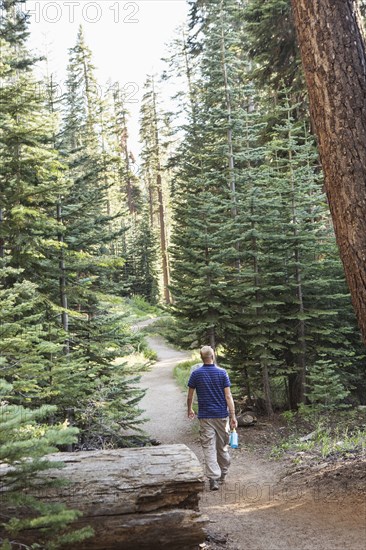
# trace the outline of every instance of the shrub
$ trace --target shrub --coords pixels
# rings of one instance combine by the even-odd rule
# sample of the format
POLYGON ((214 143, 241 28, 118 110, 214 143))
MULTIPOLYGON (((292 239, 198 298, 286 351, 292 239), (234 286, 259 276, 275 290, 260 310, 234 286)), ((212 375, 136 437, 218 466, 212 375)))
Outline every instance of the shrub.
POLYGON ((67 509, 64 505, 56 503, 44 503, 38 498, 29 494, 29 491, 38 492, 44 487, 59 486, 67 482, 63 480, 50 480, 42 473, 50 469, 63 467, 61 462, 51 461, 44 455, 58 451, 57 445, 69 445, 76 440, 77 429, 71 428, 64 424, 51 426, 40 422, 45 420, 55 413, 55 407, 45 406, 35 410, 31 410, 15 405, 9 405, 6 400, 13 390, 11 385, 0 379, 0 463, 6 467, 0 469, 0 477, 2 501, 12 507, 16 512, 22 508, 22 518, 12 517, 0 526, 0 550, 7 550, 21 545, 22 531, 29 529, 38 529, 39 539, 33 548, 46 548, 51 550, 92 537, 92 529, 86 528, 76 531, 72 531, 72 523, 81 513, 75 510, 67 509), (11 536, 12 542, 6 537, 6 533, 11 536))

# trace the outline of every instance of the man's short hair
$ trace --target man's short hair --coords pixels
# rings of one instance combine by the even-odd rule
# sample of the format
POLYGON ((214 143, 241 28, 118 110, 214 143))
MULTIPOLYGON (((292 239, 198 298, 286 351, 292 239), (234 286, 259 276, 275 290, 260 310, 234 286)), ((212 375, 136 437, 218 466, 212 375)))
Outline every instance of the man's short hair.
POLYGON ((200 351, 200 354, 203 360, 205 358, 210 358, 214 359, 215 356, 213 348, 209 346, 203 346, 200 351))

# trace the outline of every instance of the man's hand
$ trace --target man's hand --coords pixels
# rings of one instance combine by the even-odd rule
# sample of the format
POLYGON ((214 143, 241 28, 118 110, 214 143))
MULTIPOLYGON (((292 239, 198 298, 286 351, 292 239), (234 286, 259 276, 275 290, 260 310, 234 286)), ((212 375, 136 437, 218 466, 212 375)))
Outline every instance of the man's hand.
POLYGON ((238 425, 238 423, 235 415, 231 416, 230 417, 230 428, 232 429, 236 429, 238 425))
POLYGON ((230 387, 225 387, 224 389, 226 402, 227 402, 228 409, 230 420, 229 424, 231 429, 237 428, 238 425, 235 413, 235 407, 231 392, 230 387))
POLYGON ((188 391, 187 400, 187 405, 188 417, 191 421, 192 420, 195 418, 195 413, 192 406, 193 402, 194 389, 189 387, 188 391))

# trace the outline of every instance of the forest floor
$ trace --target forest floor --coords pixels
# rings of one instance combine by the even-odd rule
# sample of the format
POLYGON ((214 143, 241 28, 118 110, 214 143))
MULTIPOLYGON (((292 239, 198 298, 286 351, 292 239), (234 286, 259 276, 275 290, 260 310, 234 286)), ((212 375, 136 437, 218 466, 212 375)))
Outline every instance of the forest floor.
MULTIPOLYGON (((224 549, 231 550, 366 550, 366 460, 361 460, 318 464, 312 467, 295 466, 284 459, 270 460, 268 456, 281 426, 280 421, 270 422, 259 420, 255 426, 238 429, 240 448, 231 450, 232 462, 227 481, 218 491, 210 492, 207 483, 201 499, 201 511, 209 517, 207 541, 198 547, 208 550, 224 549)), ((147 421, 143 427, 149 435, 165 444, 183 443, 190 447, 203 464, 203 456, 199 442, 197 421, 188 421, 186 414, 186 397, 173 378, 174 365, 188 358, 188 353, 172 349, 161 337, 151 337, 148 344, 158 355, 158 360, 151 370, 143 376, 141 384, 147 391, 141 403, 147 421)))

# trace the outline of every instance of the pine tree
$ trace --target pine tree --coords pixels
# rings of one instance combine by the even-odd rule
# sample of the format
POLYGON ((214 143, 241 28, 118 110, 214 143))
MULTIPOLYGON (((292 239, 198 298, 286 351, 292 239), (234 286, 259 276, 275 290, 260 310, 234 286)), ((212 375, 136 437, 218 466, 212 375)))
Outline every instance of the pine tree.
POLYGON ((172 161, 175 165, 174 195, 173 280, 174 312, 179 321, 180 338, 187 344, 208 343, 215 346, 221 343, 226 356, 223 361, 232 368, 236 380, 248 396, 260 397, 267 412, 271 417, 275 405, 296 407, 304 398, 306 371, 324 353, 332 362, 336 356, 342 378, 349 381, 350 365, 359 368, 363 354, 356 337, 351 338, 355 325, 349 305, 321 181, 315 145, 309 135, 308 124, 298 116, 302 108, 294 101, 297 91, 276 89, 277 108, 269 103, 269 93, 257 92, 251 81, 252 71, 243 48, 244 40, 239 28, 246 6, 223 0, 215 2, 197 2, 193 9, 191 51, 199 62, 199 75, 193 78, 198 84, 194 99, 187 93, 185 134, 181 145, 172 161))
POLYGON ((279 325, 279 308, 284 298, 279 294, 283 284, 279 277, 282 272, 281 238, 278 200, 269 185, 265 148, 261 144, 260 139, 264 124, 262 112, 257 108, 258 99, 254 86, 248 83, 242 89, 242 105, 241 138, 238 144, 236 179, 236 210, 235 223, 229 228, 230 242, 237 242, 236 248, 239 252, 239 268, 232 275, 233 281, 228 287, 226 299, 230 305, 224 341, 226 353, 226 361, 232 361, 237 380, 243 387, 249 396, 255 394, 263 398, 266 411, 270 417, 273 412, 270 379, 278 363, 276 354, 282 346, 282 331, 279 325))
POLYGON ((64 222, 68 230, 65 237, 69 249, 75 251, 76 256, 80 254, 82 263, 87 262, 87 257, 101 255, 105 249, 107 243, 111 242, 114 236, 109 233, 108 198, 107 194, 109 183, 106 171, 104 152, 100 144, 100 135, 102 123, 101 115, 102 105, 98 92, 99 88, 95 78, 91 52, 85 42, 82 27, 78 33, 76 46, 70 49, 70 61, 68 67, 67 92, 65 98, 65 109, 61 142, 60 146, 63 153, 68 155, 72 185, 64 206, 64 222), (80 228, 80 209, 83 214, 83 224, 80 228))
MULTIPOLYGON (((199 342, 206 339, 215 347, 222 338, 223 328, 228 319, 229 304, 226 300, 226 290, 234 278, 239 266, 238 233, 232 238, 231 228, 236 222, 236 179, 238 172, 238 147, 243 118, 241 106, 241 93, 243 70, 243 57, 240 49, 241 37, 236 18, 242 13, 237 3, 229 1, 225 2, 218 1, 204 5, 200 31, 202 35, 201 41, 197 38, 198 46, 192 45, 194 51, 199 50, 200 71, 197 97, 189 96, 187 132, 180 150, 176 156, 178 167, 175 185, 175 234, 173 239, 174 271, 173 282, 174 306, 177 315, 191 320, 186 337, 195 340, 194 333, 198 335, 199 342), (194 275, 195 296, 193 300, 190 278, 194 275)), ((197 24, 192 20, 191 27, 197 24)))
POLYGON ((66 544, 77 543, 89 538, 93 533, 89 527, 73 532, 71 525, 74 520, 81 515, 77 510, 67 509, 64 505, 45 502, 27 492, 33 490, 36 494, 46 487, 56 487, 66 483, 66 480, 51 481, 43 474, 49 470, 62 467, 63 463, 49 460, 45 455, 58 451, 57 446, 69 444, 75 440, 77 430, 61 424, 49 426, 44 422, 55 413, 55 407, 45 406, 39 409, 32 410, 19 406, 9 404, 13 390, 11 385, 0 379, 0 460, 3 466, 0 476, 2 491, 2 501, 5 505, 12 506, 19 518, 14 516, 0 527, 0 549, 9 549, 24 543, 22 532, 34 528, 39 528, 37 544, 50 549, 65 547, 66 544))
POLYGON ((113 218, 109 224, 111 234, 113 233, 117 236, 110 246, 111 253, 122 261, 119 269, 116 265, 106 273, 105 287, 115 294, 131 297, 131 287, 130 272, 128 267, 133 261, 130 255, 134 255, 133 248, 126 244, 135 238, 134 232, 137 225, 136 220, 143 206, 140 182, 136 174, 135 159, 132 152, 129 148, 128 135, 128 112, 126 108, 124 94, 118 83, 109 86, 103 102, 102 140, 103 148, 103 162, 105 166, 109 166, 108 207, 108 213, 113 218))
POLYGON ((128 118, 129 114, 126 108, 125 98, 119 84, 115 83, 111 89, 113 104, 112 135, 114 141, 113 150, 118 160, 116 166, 118 173, 118 179, 121 193, 123 192, 126 198, 128 210, 131 215, 138 213, 141 209, 141 192, 138 179, 133 169, 135 159, 132 152, 129 148, 128 136, 128 118))
MULTIPOLYGON (((304 125, 296 121, 291 115, 297 108, 286 102, 275 115, 282 123, 277 125, 267 146, 260 149, 257 130, 257 140, 250 143, 246 154, 247 166, 238 197, 239 214, 238 221, 242 235, 241 246, 243 250, 241 277, 243 285, 232 291, 238 300, 238 307, 232 307, 233 318, 230 332, 225 339, 228 355, 235 365, 236 379, 246 388, 248 395, 254 394, 264 398, 266 410, 270 413, 271 393, 282 391, 281 403, 295 408, 304 398, 306 372, 323 352, 333 361, 338 356, 340 372, 362 361, 362 350, 356 340, 350 341, 350 337, 354 332, 355 322, 349 316, 349 304, 330 222, 325 198, 320 185, 321 175, 318 170, 316 148, 304 125), (264 376, 262 394, 261 383, 256 372, 268 372, 269 377, 264 376), (350 357, 356 352, 357 359, 350 357)), ((348 376, 343 372, 344 381, 348 376)))
POLYGON ((136 404, 143 394, 127 381, 126 362, 120 363, 118 370, 114 364, 116 358, 125 355, 126 344, 138 345, 139 337, 131 335, 122 325, 123 315, 112 313, 114 298, 107 296, 111 289, 119 293, 122 287, 119 280, 123 272, 125 260, 118 251, 119 243, 126 230, 120 219, 124 209, 121 198, 122 175, 120 171, 121 165, 116 146, 116 130, 107 97, 103 103, 98 96, 98 86, 95 78, 91 52, 85 42, 82 29, 79 29, 76 46, 70 49, 70 62, 68 68, 68 88, 64 104, 64 116, 60 145, 69 162, 72 184, 63 204, 64 241, 67 246, 66 263, 70 316, 70 358, 77 366, 73 373, 75 391, 68 391, 67 399, 71 414, 83 429, 81 445, 91 446, 97 425, 101 428, 100 441, 105 439, 114 445, 122 445, 125 440, 120 434, 121 429, 137 426, 140 412, 136 404), (98 410, 98 404, 102 400, 105 405, 98 410), (114 414, 103 414, 108 410, 114 410, 114 414), (104 420, 99 422, 100 412, 104 420))
POLYGON ((292 356, 297 372, 294 378, 290 376, 290 400, 293 405, 304 400, 306 365, 312 364, 324 351, 333 361, 336 356, 342 356, 343 365, 350 358, 349 353, 362 353, 360 347, 351 345, 349 339, 355 328, 354 320, 348 319, 349 301, 341 265, 337 258, 337 251, 325 197, 319 184, 319 172, 317 168, 317 154, 314 143, 304 125, 296 122, 291 114, 296 108, 286 103, 283 108, 283 123, 276 128, 271 147, 276 159, 273 164, 279 178, 285 236, 288 245, 285 260, 287 275, 287 302, 284 315, 291 322, 286 331, 288 335, 292 334, 295 345, 289 349, 287 358, 292 356), (342 322, 338 324, 339 312, 342 312, 342 322), (298 333, 292 332, 295 326, 298 333))
POLYGON ((249 55, 254 62, 251 75, 258 82, 259 86, 268 86, 272 90, 279 90, 284 84, 287 88, 291 87, 296 92, 304 95, 305 84, 302 72, 299 68, 300 58, 290 0, 272 0, 265 2, 261 0, 249 0, 244 10, 245 28, 245 39, 249 55))
POLYGON ((59 233, 60 227, 56 217, 56 205, 59 195, 67 191, 67 182, 64 176, 64 167, 54 147, 54 118, 47 110, 44 96, 31 71, 36 60, 29 56, 26 48, 27 28, 27 18, 20 9, 21 2, 6 1, 2 3, 1 34, 2 63, 1 68, 2 86, 0 92, 4 116, 0 123, 0 129, 1 243, 1 287, 4 292, 9 291, 7 299, 14 300, 14 310, 9 310, 3 320, 6 325, 6 335, 14 339, 10 351, 4 346, 4 355, 7 367, 4 371, 8 380, 14 383, 16 400, 33 398, 42 400, 50 398, 49 379, 56 359, 62 355, 63 334, 55 318, 60 307, 52 300, 50 289, 58 285, 58 274, 53 261, 58 257, 60 249, 59 233), (21 301, 26 298, 30 301, 26 304, 21 301))
MULTIPOLYGON (((102 249, 116 236, 108 230, 111 218, 106 211, 106 182, 109 172, 100 142, 100 116, 92 75, 88 73, 90 58, 81 34, 75 57, 78 63, 74 73, 70 73, 70 109, 77 118, 75 122, 69 112, 67 132, 63 134, 65 148, 62 153, 70 160, 69 180, 65 176, 65 166, 53 144, 59 144, 55 103, 51 94, 47 98, 32 76, 33 60, 26 51, 27 19, 17 8, 17 1, 4 1, 1 23, 2 64, 0 68, 3 86, 0 91, 4 114, 0 126, 1 246, 0 285, 3 340, 0 345, 1 361, 1 376, 13 385, 11 404, 22 405, 26 402, 32 409, 52 402, 58 406, 54 421, 67 419, 85 428, 82 418, 86 406, 92 401, 96 409, 99 396, 108 394, 108 406, 121 413, 118 426, 106 435, 117 444, 123 444, 120 434, 121 428, 138 424, 139 411, 136 404, 142 395, 129 380, 130 376, 123 361, 116 370, 113 360, 124 355, 127 343, 137 347, 139 339, 122 324, 121 315, 105 314, 114 299, 99 296, 109 269, 119 270, 123 262, 102 249), (82 94, 77 82, 77 76, 87 77, 82 82, 87 82, 86 103, 82 106, 82 94), (67 149, 74 143, 75 149, 67 149)), ((80 438, 85 439, 87 434, 81 433, 80 438)))
POLYGON ((310 402, 308 406, 302 407, 302 412, 306 412, 316 416, 320 419, 322 415, 335 412, 338 409, 347 407, 343 400, 348 397, 350 392, 344 386, 341 380, 341 376, 339 373, 339 368, 329 360, 323 360, 319 359, 311 368, 308 376, 309 384, 307 392, 307 396, 310 402))
POLYGON ((0 123, 1 203, 1 257, 11 257, 11 265, 22 269, 23 277, 36 274, 42 275, 40 267, 41 259, 58 247, 57 234, 57 222, 54 215, 54 211, 58 195, 66 189, 62 165, 56 151, 52 148, 53 122, 44 106, 42 94, 36 93, 38 85, 30 70, 35 61, 26 51, 25 42, 27 35, 25 18, 17 8, 19 1, 3 1, 3 10, 0 23, 2 60, 1 70, 2 86, 0 91, 3 116, 0 123))
POLYGON ((131 283, 130 291, 133 296, 142 296, 149 304, 157 304, 159 296, 159 286, 157 266, 158 264, 158 244, 154 232, 150 225, 147 211, 136 221, 136 227, 132 227, 131 238, 129 243, 128 258, 129 270, 128 277, 131 283))
POLYGON ((168 203, 167 191, 163 177, 163 153, 161 121, 161 117, 158 111, 158 103, 155 80, 155 76, 148 76, 145 85, 145 93, 142 101, 140 127, 140 140, 143 147, 141 155, 142 162, 141 167, 141 173, 147 189, 149 205, 151 226, 157 229, 160 244, 164 302, 170 304, 170 293, 169 289, 170 279, 170 270, 168 252, 168 240, 166 207, 168 203))

